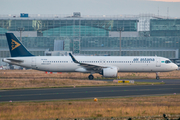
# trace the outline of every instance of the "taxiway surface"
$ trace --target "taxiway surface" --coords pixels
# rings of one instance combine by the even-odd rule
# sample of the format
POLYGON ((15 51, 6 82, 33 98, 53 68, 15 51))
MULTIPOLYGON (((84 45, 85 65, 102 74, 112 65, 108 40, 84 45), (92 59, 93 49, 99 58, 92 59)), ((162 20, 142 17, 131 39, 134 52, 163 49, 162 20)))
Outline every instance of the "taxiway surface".
POLYGON ((117 86, 97 87, 91 87, 71 88, 59 88, 39 89, 31 89, 11 90, 0 90, 0 102, 17 101, 33 101, 50 100, 54 100, 73 99, 84 99, 88 98, 92 99, 96 97, 98 98, 117 97, 137 96, 149 96, 153 95, 172 94, 180 94, 180 80, 158 80, 160 81, 154 80, 134 80, 140 82, 164 82, 167 84, 159 85, 135 85, 121 86, 117 86))

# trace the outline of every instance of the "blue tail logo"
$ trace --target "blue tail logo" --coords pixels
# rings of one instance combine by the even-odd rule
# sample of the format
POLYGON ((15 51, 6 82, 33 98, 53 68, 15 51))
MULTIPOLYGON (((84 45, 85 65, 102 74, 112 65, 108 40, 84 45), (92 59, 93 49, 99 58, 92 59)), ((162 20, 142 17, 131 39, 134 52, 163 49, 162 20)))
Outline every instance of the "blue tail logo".
POLYGON ((8 43, 11 56, 12 57, 20 57, 35 56, 31 54, 25 47, 17 38, 13 33, 6 33, 7 41, 8 43))
POLYGON ((13 48, 10 50, 13 50, 20 46, 22 44, 20 44, 14 40, 12 39, 10 40, 12 40, 11 44, 11 48, 13 48))

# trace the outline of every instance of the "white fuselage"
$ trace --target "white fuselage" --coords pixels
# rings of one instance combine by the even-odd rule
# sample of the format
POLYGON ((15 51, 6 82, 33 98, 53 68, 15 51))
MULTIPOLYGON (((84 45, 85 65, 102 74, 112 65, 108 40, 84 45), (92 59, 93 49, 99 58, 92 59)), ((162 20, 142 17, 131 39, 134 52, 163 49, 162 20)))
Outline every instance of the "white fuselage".
MULTIPOLYGON (((171 62, 169 63, 164 62, 170 59, 168 59, 163 57, 151 56, 140 56, 142 57, 134 56, 129 57, 119 56, 75 56, 76 60, 80 62, 80 63, 84 63, 105 67, 116 67, 119 73, 120 72, 163 72, 175 70, 177 69, 177 65, 171 62)), ((34 69, 43 71, 58 72, 93 72, 87 70, 78 64, 73 62, 70 56, 32 56, 30 57, 18 57, 4 58, 3 61, 12 64, 34 69), (9 59, 20 60, 24 62, 18 62, 7 60, 9 59)), ((94 73, 96 72, 95 70, 94 73)))

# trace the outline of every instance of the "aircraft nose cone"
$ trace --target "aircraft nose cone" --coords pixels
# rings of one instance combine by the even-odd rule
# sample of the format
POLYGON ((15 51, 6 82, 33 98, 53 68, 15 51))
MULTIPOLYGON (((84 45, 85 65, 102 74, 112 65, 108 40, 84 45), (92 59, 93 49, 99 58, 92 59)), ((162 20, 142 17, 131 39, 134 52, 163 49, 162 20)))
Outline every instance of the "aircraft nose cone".
POLYGON ((176 64, 176 70, 178 70, 178 66, 176 64))
POLYGON ((178 67, 175 63, 173 68, 176 70, 178 70, 178 67))
POLYGON ((173 63, 171 66, 171 70, 178 70, 178 66, 177 65, 173 63))

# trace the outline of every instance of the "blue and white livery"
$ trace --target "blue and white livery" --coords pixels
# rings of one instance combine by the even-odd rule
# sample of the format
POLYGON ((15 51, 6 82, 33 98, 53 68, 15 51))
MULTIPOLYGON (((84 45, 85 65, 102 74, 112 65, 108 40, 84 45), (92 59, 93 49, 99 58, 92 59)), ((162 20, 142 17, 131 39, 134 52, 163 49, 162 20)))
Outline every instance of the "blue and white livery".
MULTIPOLYGON (((9 49, 11 54, 11 57, 2 59, 4 63, 5 62, 12 64, 37 70, 53 72, 77 72, 90 73, 89 77, 87 78, 92 79, 94 79, 93 75, 94 73, 98 73, 104 76, 105 77, 116 77, 118 72, 156 72, 154 73, 162 72, 166 72, 176 70, 178 69, 178 66, 170 61, 168 58, 153 56, 75 56, 75 58, 72 54, 68 54, 71 56, 35 56, 30 53, 23 45, 14 35, 13 33, 6 33, 7 40, 9 45, 9 49)), ((155 79, 159 79, 158 73, 155 79)))

